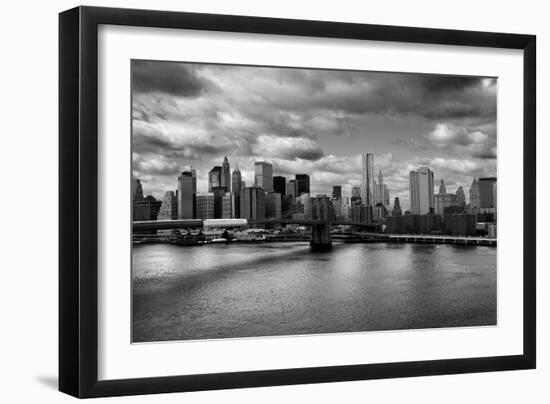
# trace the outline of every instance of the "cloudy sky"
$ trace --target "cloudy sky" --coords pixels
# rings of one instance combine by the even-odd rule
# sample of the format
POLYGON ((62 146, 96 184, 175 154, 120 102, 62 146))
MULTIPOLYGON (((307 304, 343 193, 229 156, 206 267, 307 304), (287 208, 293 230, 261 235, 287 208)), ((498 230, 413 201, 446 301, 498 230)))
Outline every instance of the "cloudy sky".
POLYGON ((381 169, 392 200, 397 195, 406 209, 409 205, 409 171, 425 164, 433 170, 436 183, 444 179, 448 190, 453 192, 461 184, 467 194, 473 176, 496 176, 496 79, 488 78, 416 74, 277 68, 133 60, 132 65, 132 113, 133 175, 142 181, 145 193, 161 198, 165 191, 176 189, 178 172, 192 165, 198 172, 198 192, 207 192, 207 172, 227 155, 232 169, 237 161, 247 185, 252 185, 254 161, 270 161, 274 167, 274 175, 282 175, 290 179, 296 173, 310 173, 312 192, 329 194, 333 185, 342 185, 344 194, 349 195, 352 187, 361 183, 361 153, 373 152, 376 173, 381 169))

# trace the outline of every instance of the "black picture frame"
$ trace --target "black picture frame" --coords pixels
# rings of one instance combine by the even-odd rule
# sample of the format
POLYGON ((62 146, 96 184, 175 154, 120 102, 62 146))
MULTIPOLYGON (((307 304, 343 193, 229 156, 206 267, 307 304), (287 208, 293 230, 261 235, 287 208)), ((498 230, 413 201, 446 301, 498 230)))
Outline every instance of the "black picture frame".
POLYGON ((110 8, 78 7, 59 14, 59 267, 59 390, 80 398, 283 385, 494 371, 536 368, 536 206, 536 36, 528 35, 403 27, 286 19, 110 8), (524 202, 523 265, 523 354, 507 356, 289 369, 99 381, 98 371, 98 116, 98 28, 100 24, 284 35, 447 45, 518 49, 523 51, 524 69, 523 110, 524 172, 523 198, 524 202))

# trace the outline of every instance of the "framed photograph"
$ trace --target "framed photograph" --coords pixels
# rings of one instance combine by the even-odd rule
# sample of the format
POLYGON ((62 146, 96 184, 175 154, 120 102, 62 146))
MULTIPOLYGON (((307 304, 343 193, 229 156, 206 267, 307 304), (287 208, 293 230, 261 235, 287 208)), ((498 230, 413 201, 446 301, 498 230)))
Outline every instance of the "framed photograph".
POLYGON ((536 368, 535 282, 536 184, 535 160, 536 38, 528 35, 173 12, 80 7, 59 14, 60 149, 59 390, 79 398, 433 375, 536 368))

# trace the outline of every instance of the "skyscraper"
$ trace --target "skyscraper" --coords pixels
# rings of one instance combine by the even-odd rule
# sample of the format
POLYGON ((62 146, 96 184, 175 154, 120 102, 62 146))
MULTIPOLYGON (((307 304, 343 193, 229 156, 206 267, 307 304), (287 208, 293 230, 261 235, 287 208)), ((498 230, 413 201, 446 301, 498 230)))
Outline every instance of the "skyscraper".
POLYGON ((132 198, 133 200, 142 199, 144 197, 141 183, 139 179, 133 179, 132 182, 132 198))
POLYGON ((196 195, 196 175, 195 170, 191 169, 182 172, 180 177, 178 177, 178 219, 191 219, 195 218, 196 210, 196 203, 195 199, 196 195))
POLYGON ((310 179, 309 175, 305 174, 296 174, 295 176, 296 188, 296 196, 299 196, 304 193, 310 194, 310 179))
POLYGON ((235 208, 235 217, 240 217, 240 198, 241 190, 243 186, 241 173, 237 163, 234 170, 232 174, 232 188, 231 186, 232 191, 235 196, 234 200, 235 208))
POLYGON ((457 205, 460 207, 464 207, 466 203, 466 200, 464 191, 462 187, 463 186, 459 186, 456 192, 457 200, 457 205))
POLYGON ((234 193, 231 193, 227 192, 223 195, 222 200, 222 213, 221 218, 235 218, 235 200, 236 198, 234 193))
POLYGON ((362 203, 366 206, 371 206, 375 205, 374 200, 374 154, 370 153, 362 154, 362 184, 361 188, 362 194, 361 193, 362 203))
POLYGON ((375 205, 380 203, 385 206, 389 205, 389 192, 386 185, 383 181, 383 177, 381 169, 379 170, 378 181, 379 182, 375 182, 374 191, 374 201, 375 205))
POLYGON ((474 177, 474 178, 469 191, 470 205, 470 209, 478 209, 480 208, 480 204, 479 189, 477 178, 474 177))
POLYGON ((213 188, 221 187, 222 173, 222 167, 220 166, 215 166, 209 171, 208 176, 208 191, 211 192, 213 188))
POLYGON ((273 191, 278 193, 282 195, 283 197, 286 193, 286 178, 282 176, 274 176, 273 179, 273 191))
POLYGON ((447 193, 443 178, 441 180, 438 194, 434 195, 434 210, 435 214, 441 215, 443 216, 445 212, 445 208, 453 206, 457 206, 457 194, 447 193))
POLYGON ((227 156, 225 156, 221 167, 220 180, 220 186, 225 188, 227 192, 231 192, 231 178, 230 165, 228 161, 227 156))
POLYGON ((281 194, 277 192, 267 192, 266 195, 265 205, 266 207, 266 218, 277 218, 281 217, 281 194))
POLYGON ((343 198, 342 197, 342 186, 340 185, 336 185, 334 186, 333 187, 332 194, 332 198, 339 199, 343 198))
POLYGON ((297 194, 296 185, 296 181, 294 180, 289 180, 286 187, 286 194, 290 196, 293 200, 296 198, 297 194))
POLYGON ((272 164, 265 162, 255 162, 255 186, 263 189, 268 192, 273 191, 273 168, 272 164))
POLYGON ((249 221, 252 221, 265 219, 265 192, 262 188, 256 187, 247 187, 241 191, 241 217, 245 218, 249 221))
POLYGON ((392 216, 402 216, 402 210, 400 206, 400 202, 398 197, 395 197, 394 201, 394 205, 392 211, 392 216))
POLYGON ((173 191, 166 191, 158 215, 158 220, 173 220, 178 218, 178 205, 176 196, 173 191))
POLYGON ((214 194, 210 193, 198 193, 196 196, 196 219, 214 219, 214 194))
POLYGON ((433 172, 427 167, 421 167, 414 171, 410 171, 410 194, 411 210, 413 214, 420 215, 431 213, 433 213, 434 207, 434 185, 433 172))
POLYGON ((480 208, 484 209, 493 208, 495 207, 494 200, 494 185, 497 181, 497 177, 489 177, 485 178, 479 178, 478 183, 479 194, 480 208))

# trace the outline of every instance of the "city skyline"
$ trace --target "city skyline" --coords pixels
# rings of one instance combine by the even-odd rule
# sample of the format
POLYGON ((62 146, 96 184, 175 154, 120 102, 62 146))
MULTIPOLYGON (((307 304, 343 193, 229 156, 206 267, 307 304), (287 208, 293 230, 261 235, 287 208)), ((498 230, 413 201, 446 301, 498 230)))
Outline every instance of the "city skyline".
POLYGON ((496 177, 496 80, 489 78, 413 74, 256 67, 166 62, 133 61, 133 175, 143 181, 147 193, 161 200, 165 191, 177 189, 177 177, 191 166, 196 170, 198 193, 207 191, 209 169, 222 164, 220 156, 228 155, 232 168, 238 163, 243 180, 250 186, 255 180, 254 164, 258 160, 273 164, 273 174, 292 178, 297 172, 311 175, 311 194, 331 194, 332 186, 341 184, 343 196, 350 196, 352 186, 362 186, 361 154, 374 153, 374 173, 382 172, 392 200, 397 196, 404 210, 410 209, 409 192, 409 172, 428 165, 434 173, 434 183, 444 179, 449 192, 455 192, 459 185, 468 190, 474 177, 496 177))

